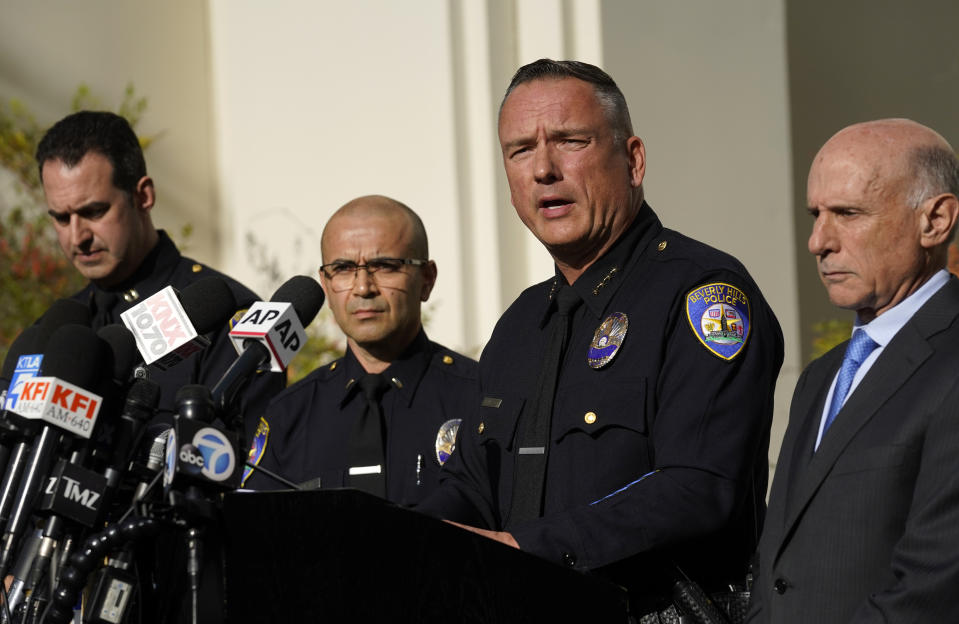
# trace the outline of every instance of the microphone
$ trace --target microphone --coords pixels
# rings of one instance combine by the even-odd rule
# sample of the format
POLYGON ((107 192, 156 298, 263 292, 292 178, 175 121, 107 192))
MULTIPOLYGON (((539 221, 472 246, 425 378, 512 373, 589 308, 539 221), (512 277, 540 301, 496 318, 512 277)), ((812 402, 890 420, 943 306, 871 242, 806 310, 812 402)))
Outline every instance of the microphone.
POLYGON ((25 382, 23 393, 17 404, 17 413, 43 423, 27 460, 0 546, 0 575, 6 572, 15 546, 24 528, 43 479, 48 473, 63 429, 87 439, 92 432, 103 398, 85 389, 93 386, 102 363, 108 356, 108 346, 87 326, 68 324, 57 329, 51 336, 45 352, 41 375, 25 382))
POLYGON ((84 304, 71 299, 59 299, 53 303, 34 325, 25 329, 12 343, 4 363, 0 382, 3 386, 0 390, 0 404, 5 410, 12 411, 20 392, 24 380, 34 376, 38 373, 42 360, 42 351, 48 339, 56 329, 67 324, 90 325, 90 311, 84 304))
POLYGON ((177 392, 176 401, 178 410, 175 419, 175 426, 169 435, 167 445, 167 458, 163 478, 165 488, 169 489, 174 483, 177 476, 182 475, 192 481, 204 485, 210 485, 231 490, 238 487, 243 466, 236 460, 240 455, 237 435, 214 424, 216 414, 210 390, 199 384, 185 385, 177 392), (170 458, 172 452, 176 457, 170 458))
POLYGON ((38 373, 42 359, 42 344, 44 340, 44 331, 38 326, 30 326, 20 333, 10 346, 3 364, 2 373, 0 373, 0 382, 3 394, 0 398, 0 404, 4 410, 12 410, 22 389, 23 381, 34 376, 38 373))
POLYGON ((168 286, 121 314, 121 320, 132 333, 145 363, 166 371, 191 355, 207 347, 211 342, 203 335, 213 329, 236 309, 236 301, 232 292, 222 279, 212 276, 198 281, 186 288, 182 296, 178 296, 174 288, 168 286))
POLYGON ((91 322, 91 316, 89 308, 81 302, 71 299, 57 299, 40 318, 37 323, 48 337, 52 335, 54 331, 64 325, 73 324, 90 326, 91 322))
POLYGON ((145 462, 141 464, 139 460, 132 465, 132 470, 140 476, 141 480, 134 490, 133 501, 138 502, 145 496, 157 474, 164 467, 168 442, 169 438, 174 431, 173 427, 165 427, 154 437, 145 462))
POLYGON ((213 402, 221 413, 226 413, 243 381, 269 361, 271 371, 283 372, 290 360, 306 341, 304 327, 311 323, 324 302, 324 292, 314 279, 304 276, 294 276, 285 282, 274 294, 270 302, 258 302, 253 305, 230 332, 230 337, 240 355, 212 389, 213 402))
MULTIPOLYGON (((4 441, 13 444, 0 485, 0 526, 5 526, 10 516, 21 475, 29 455, 30 447, 27 434, 35 433, 35 428, 13 411, 26 381, 38 375, 45 348, 52 334, 60 327, 72 323, 89 324, 90 314, 87 307, 74 300, 61 299, 54 302, 36 324, 24 330, 14 341, 5 360, 3 378, 12 380, 4 402, 6 409, 1 420, 4 441)), ((2 445, 6 453, 7 443, 2 445)))

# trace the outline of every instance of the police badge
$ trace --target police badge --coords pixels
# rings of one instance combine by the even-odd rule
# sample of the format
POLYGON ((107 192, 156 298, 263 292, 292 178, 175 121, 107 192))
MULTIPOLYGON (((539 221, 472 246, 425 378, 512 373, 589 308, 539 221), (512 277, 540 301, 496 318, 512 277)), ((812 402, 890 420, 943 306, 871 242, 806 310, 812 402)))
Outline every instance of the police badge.
MULTIPOLYGON (((248 455, 248 462, 257 465, 264 454, 268 438, 270 428, 268 423, 261 417, 254 436, 248 455)), ((251 467, 245 466, 240 486, 243 487, 248 479, 255 470, 251 467)))
POLYGON ((713 354, 725 360, 731 360, 739 354, 747 342, 751 327, 749 302, 747 296, 739 289, 729 284, 716 282, 703 285, 689 292, 686 297, 686 313, 691 328, 699 341, 713 354))
POLYGON ((442 467, 455 449, 455 442, 458 429, 463 419, 452 419, 443 423, 438 431, 435 442, 435 455, 438 462, 442 467))
POLYGON ((595 369, 600 369, 611 361, 624 341, 628 327, 628 316, 624 313, 616 312, 607 317, 596 330, 588 350, 587 358, 589 366, 595 369))

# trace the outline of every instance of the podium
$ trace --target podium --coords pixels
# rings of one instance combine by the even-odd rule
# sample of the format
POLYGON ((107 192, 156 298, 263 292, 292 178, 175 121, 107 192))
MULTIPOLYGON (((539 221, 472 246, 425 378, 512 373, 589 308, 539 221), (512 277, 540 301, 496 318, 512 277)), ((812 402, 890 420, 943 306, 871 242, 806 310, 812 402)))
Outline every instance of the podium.
POLYGON ((600 579, 571 570, 357 490, 234 492, 225 495, 224 508, 227 620, 230 624, 340 622, 428 622, 488 624, 526 622, 627 622, 627 591, 600 579))

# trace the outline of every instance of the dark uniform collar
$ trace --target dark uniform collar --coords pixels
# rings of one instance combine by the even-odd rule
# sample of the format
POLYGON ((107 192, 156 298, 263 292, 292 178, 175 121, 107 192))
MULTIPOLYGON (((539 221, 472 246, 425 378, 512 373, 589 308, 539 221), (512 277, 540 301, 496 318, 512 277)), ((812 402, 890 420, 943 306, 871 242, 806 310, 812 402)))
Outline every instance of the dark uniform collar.
POLYGON ((158 242, 141 263, 132 276, 117 285, 105 289, 90 283, 90 304, 94 313, 103 308, 111 309, 117 305, 124 309, 155 293, 170 283, 181 256, 176 247, 165 231, 161 229, 158 233, 158 242))
MULTIPOLYGON (((571 287, 576 291, 584 302, 584 306, 595 318, 600 318, 622 282, 622 277, 635 258, 642 253, 657 234, 664 228, 649 205, 644 201, 639 212, 627 229, 606 253, 590 265, 571 287)), ((548 296, 548 301, 541 324, 545 324, 555 307, 553 300, 560 284, 565 283, 565 279, 557 267, 548 296)))
MULTIPOLYGON (((431 355, 430 343, 424 331, 421 327, 419 332, 411 343, 399 357, 395 360, 381 373, 390 383, 391 388, 390 392, 396 392, 408 406, 412 403, 416 391, 430 363, 431 355)), ((344 406, 357 395, 358 385, 356 381, 366 373, 350 348, 347 348, 344 358, 344 366, 346 381, 343 388, 343 395, 340 402, 340 408, 344 406)))

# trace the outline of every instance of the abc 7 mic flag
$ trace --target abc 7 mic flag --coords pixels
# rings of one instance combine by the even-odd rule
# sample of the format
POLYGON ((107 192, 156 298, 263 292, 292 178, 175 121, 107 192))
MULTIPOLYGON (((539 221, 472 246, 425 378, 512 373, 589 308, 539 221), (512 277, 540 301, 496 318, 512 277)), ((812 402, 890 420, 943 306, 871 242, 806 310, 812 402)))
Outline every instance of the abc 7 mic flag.
POLYGON ((146 363, 164 370, 168 369, 182 361, 194 353, 207 347, 210 343, 205 337, 198 334, 183 308, 175 291, 172 286, 168 286, 121 314, 121 319, 134 336, 139 351, 146 363))
POLYGON ((179 420, 175 430, 171 430, 167 439, 164 465, 163 484, 168 488, 174 483, 177 475, 183 475, 197 481, 232 489, 238 486, 241 470, 237 470, 237 442, 234 436, 219 429, 190 420, 179 420))

